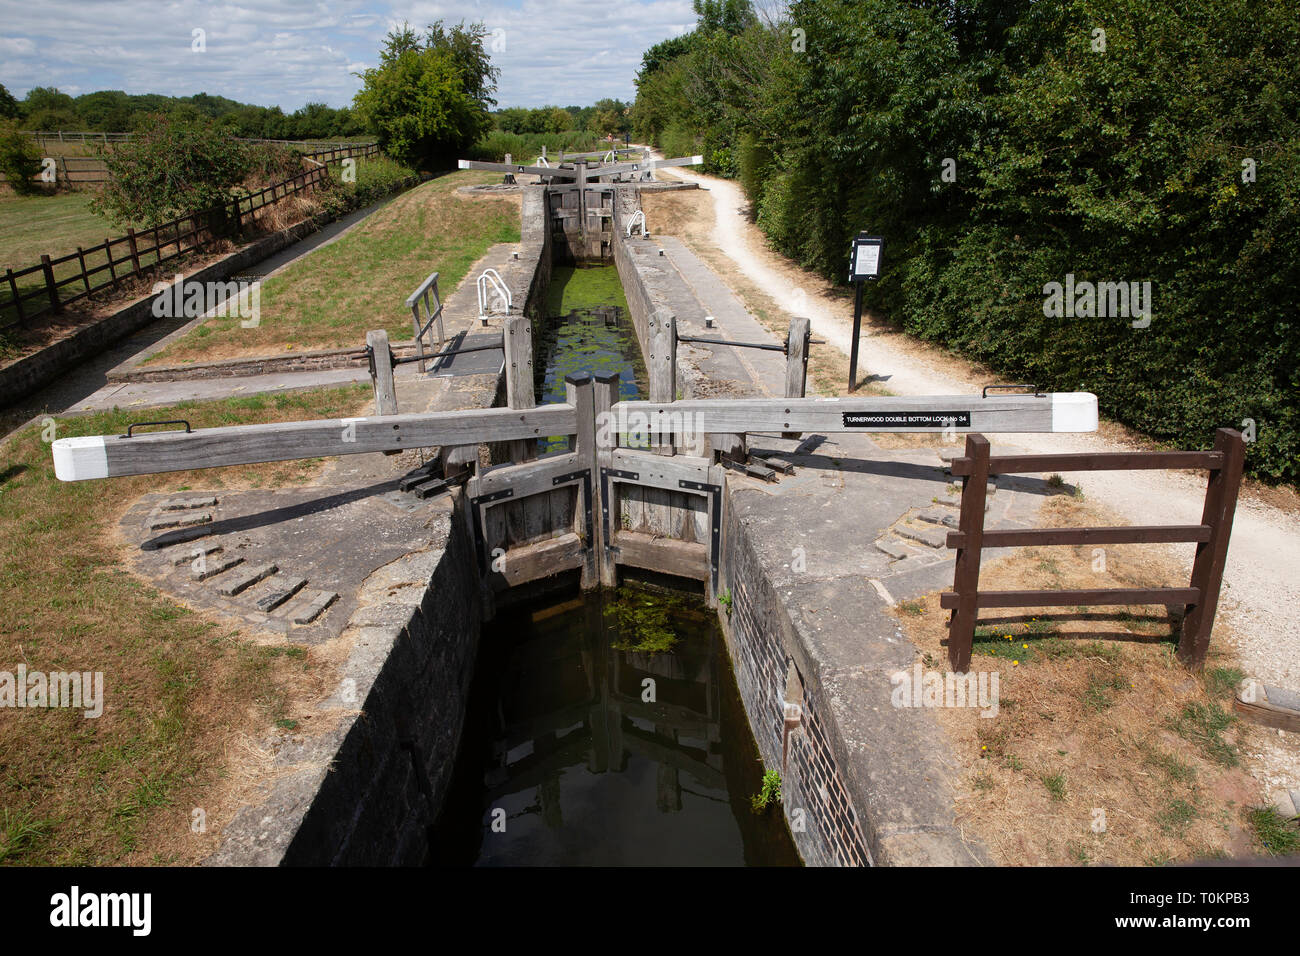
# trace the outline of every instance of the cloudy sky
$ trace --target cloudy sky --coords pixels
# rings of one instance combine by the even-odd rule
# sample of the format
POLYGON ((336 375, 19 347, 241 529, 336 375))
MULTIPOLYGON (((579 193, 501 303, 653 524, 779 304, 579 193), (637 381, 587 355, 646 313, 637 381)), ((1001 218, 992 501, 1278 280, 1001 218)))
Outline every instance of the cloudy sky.
POLYGON ((51 0, 0 0, 0 83, 19 99, 33 86, 54 86, 73 95, 104 89, 184 95, 205 92, 260 105, 279 105, 288 111, 315 100, 337 107, 349 104, 360 83, 353 74, 375 64, 382 40, 389 28, 405 21, 418 29, 435 20, 483 22, 492 33, 488 41, 494 64, 501 69, 497 98, 501 106, 587 105, 602 97, 633 98, 633 78, 644 49, 694 26, 691 0, 492 0, 377 2, 358 0, 51 0), (195 52, 195 30, 204 30, 205 51, 195 52))

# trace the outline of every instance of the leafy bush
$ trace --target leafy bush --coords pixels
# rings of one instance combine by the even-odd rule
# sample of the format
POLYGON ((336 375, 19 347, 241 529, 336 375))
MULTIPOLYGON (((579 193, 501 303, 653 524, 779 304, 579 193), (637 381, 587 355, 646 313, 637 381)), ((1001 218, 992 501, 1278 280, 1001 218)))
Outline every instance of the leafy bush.
POLYGON ((22 134, 16 122, 0 121, 0 171, 14 191, 23 195, 30 195, 41 191, 34 180, 41 170, 41 156, 33 138, 22 134))
POLYGON ((639 131, 673 153, 702 152, 711 171, 740 178, 775 248, 832 280, 843 281, 850 237, 863 228, 887 237, 882 277, 865 288, 866 304, 918 336, 944 344, 1017 379, 1055 389, 1096 391, 1104 413, 1169 445, 1206 448, 1218 427, 1255 426, 1246 468, 1267 481, 1300 482, 1300 329, 1293 305, 1300 264, 1300 11, 1294 4, 1240 0, 1072 0, 969 5, 923 4, 898 0, 794 0, 785 19, 768 26, 751 21, 737 6, 728 17, 704 16, 688 38, 646 52, 633 113, 639 131), (1070 275, 1089 282, 1151 282, 1154 305, 1150 326, 1134 329, 1129 316, 1060 318, 1044 315, 1044 286, 1070 275), (805 32, 805 51, 792 50, 791 29, 805 32))
POLYGON ((502 162, 508 153, 516 163, 533 164, 545 145, 549 158, 561 152, 584 152, 598 150, 607 144, 594 132, 571 130, 555 133, 513 133, 496 130, 485 136, 466 152, 463 158, 492 162, 502 162))
POLYGON ((317 197, 325 211, 337 216, 380 200, 406 185, 415 183, 417 176, 415 171, 386 157, 381 156, 357 160, 355 182, 343 182, 343 169, 340 163, 329 166, 330 178, 317 197))
POLYGON ((233 198, 237 186, 254 170, 257 155, 248 145, 235 141, 206 120, 179 120, 157 113, 130 141, 98 150, 108 168, 109 180, 92 201, 92 208, 119 223, 134 222, 153 225, 184 215, 223 206, 233 198))

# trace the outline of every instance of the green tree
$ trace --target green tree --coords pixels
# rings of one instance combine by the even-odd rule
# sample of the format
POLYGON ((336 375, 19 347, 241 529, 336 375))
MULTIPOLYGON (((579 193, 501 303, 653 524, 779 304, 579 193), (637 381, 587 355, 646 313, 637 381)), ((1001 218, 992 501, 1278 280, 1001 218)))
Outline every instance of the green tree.
POLYGON ((211 119, 182 120, 162 113, 149 115, 130 141, 99 152, 108 166, 109 180, 91 202, 92 208, 120 224, 135 222, 154 225, 179 216, 217 208, 233 199, 236 188, 250 172, 256 155, 251 147, 220 134, 211 119))
POLYGON ((0 119, 17 119, 20 115, 20 111, 18 102, 1 83, 0 86, 0 119))
POLYGON ((595 105, 595 112, 592 122, 592 128, 602 136, 612 135, 621 136, 630 130, 631 124, 628 105, 617 99, 605 98, 597 101, 595 105))
POLYGON ((40 190, 34 179, 41 170, 41 156, 33 138, 22 133, 14 120, 0 119, 0 171, 9 185, 20 195, 37 194, 40 190))
POLYGON ((459 25, 446 30, 439 21, 422 38, 407 26, 391 31, 380 54, 380 65, 361 74, 364 85, 354 100, 355 111, 389 154, 406 165, 427 169, 448 167, 458 154, 473 145, 493 124, 488 108, 496 103, 490 98, 498 71, 492 67, 482 44, 487 31, 483 24, 459 25))

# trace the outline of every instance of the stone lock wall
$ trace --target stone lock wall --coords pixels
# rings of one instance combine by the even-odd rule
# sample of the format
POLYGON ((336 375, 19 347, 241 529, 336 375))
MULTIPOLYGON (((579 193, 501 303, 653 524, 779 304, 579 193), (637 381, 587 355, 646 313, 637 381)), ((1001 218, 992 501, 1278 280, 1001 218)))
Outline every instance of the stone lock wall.
POLYGON ((744 526, 728 508, 725 524, 724 568, 731 595, 730 614, 720 614, 742 700, 766 768, 780 770, 782 778, 782 807, 796 847, 806 864, 824 866, 864 866, 872 863, 861 823, 840 772, 820 686, 806 667, 800 667, 793 631, 783 605, 745 535, 744 526), (788 701, 800 705, 803 723, 786 738, 784 705, 788 701))

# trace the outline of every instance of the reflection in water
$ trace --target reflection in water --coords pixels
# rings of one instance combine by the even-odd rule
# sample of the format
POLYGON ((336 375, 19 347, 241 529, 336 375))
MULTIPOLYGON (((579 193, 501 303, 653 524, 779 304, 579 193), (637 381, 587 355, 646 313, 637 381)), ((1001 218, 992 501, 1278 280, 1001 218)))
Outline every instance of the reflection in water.
POLYGON ((562 604, 519 609, 496 619, 484 633, 462 750, 449 801, 435 833, 436 863, 453 865, 798 864, 798 859, 778 809, 758 817, 750 810, 749 797, 759 789, 762 771, 737 693, 721 635, 710 612, 696 599, 627 584, 615 595, 588 595, 562 604), (636 648, 671 646, 671 650, 650 652, 636 648))

